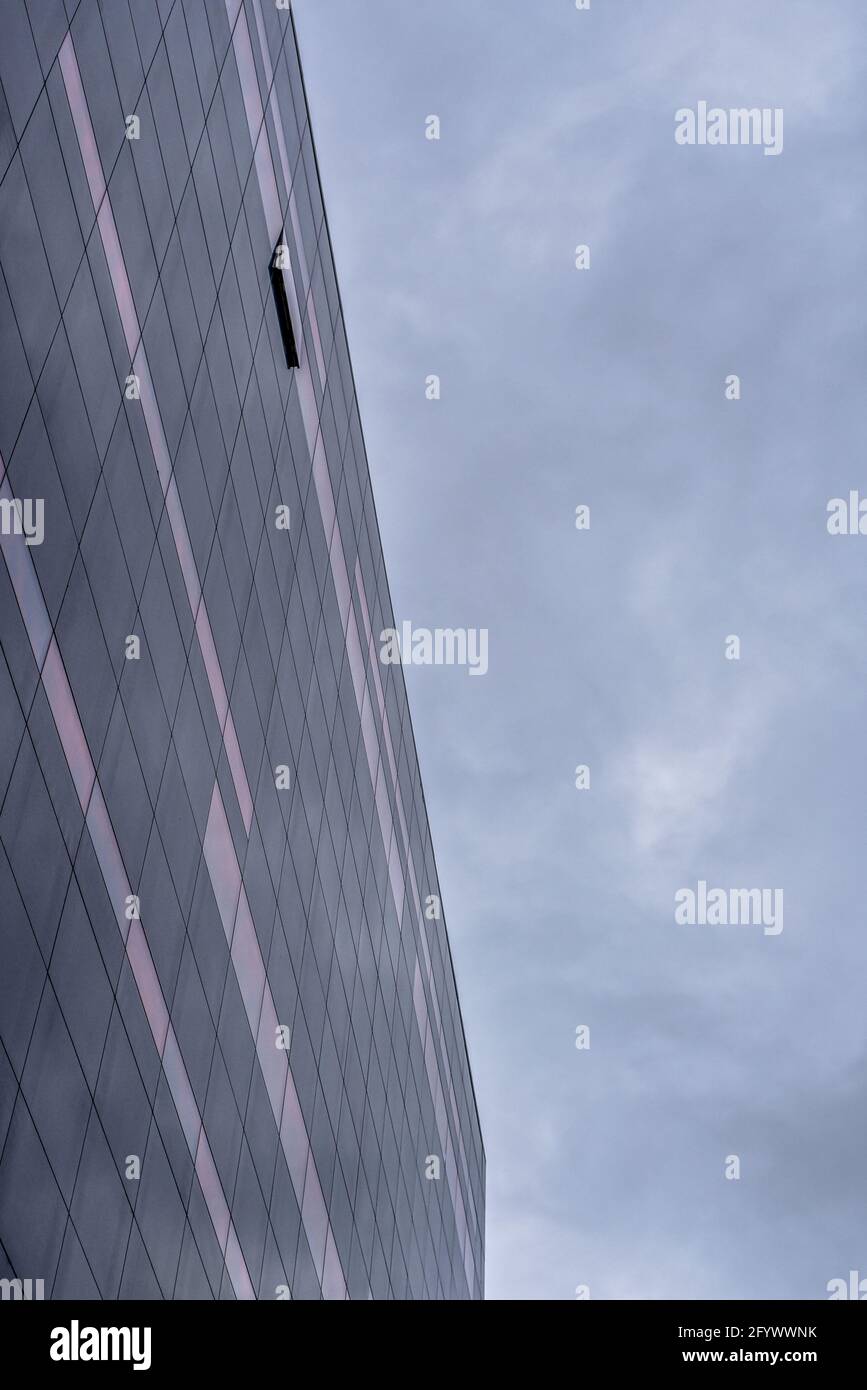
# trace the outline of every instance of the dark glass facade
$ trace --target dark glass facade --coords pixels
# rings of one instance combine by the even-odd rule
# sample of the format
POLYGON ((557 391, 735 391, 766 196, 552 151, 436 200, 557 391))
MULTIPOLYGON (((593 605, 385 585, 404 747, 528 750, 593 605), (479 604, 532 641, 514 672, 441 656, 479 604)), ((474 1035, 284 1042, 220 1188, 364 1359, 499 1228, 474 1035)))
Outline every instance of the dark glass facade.
POLYGON ((401 667, 379 663, 379 635, 393 620, 291 13, 264 0, 4 0, 0 22, 0 702, 0 1280, 43 1280, 45 1298, 479 1298, 483 1295, 484 1154, 401 667), (299 364, 290 366, 273 279, 281 273, 299 364))

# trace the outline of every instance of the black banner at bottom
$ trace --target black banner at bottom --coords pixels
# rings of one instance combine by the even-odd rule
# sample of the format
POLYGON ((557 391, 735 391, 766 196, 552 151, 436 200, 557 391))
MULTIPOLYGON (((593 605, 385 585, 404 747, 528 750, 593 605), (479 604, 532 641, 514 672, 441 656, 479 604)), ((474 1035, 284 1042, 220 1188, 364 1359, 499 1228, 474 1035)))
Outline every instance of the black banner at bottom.
MULTIPOLYGON (((112 1374, 259 1373, 298 1357, 298 1337, 308 1329, 332 1337, 351 1326, 353 1364, 357 1370, 361 1335, 381 1335, 384 1326, 369 1305, 359 1325, 351 1308, 326 1310, 309 1303, 69 1303, 5 1299, 0 1302, 0 1323, 6 1364, 20 1371, 65 1376, 110 1370, 112 1374)), ((587 1357, 608 1370, 664 1371, 701 1366, 811 1366, 826 1372, 858 1367, 867 1327, 867 1310, 842 1302, 575 1302, 555 1317, 554 1332, 580 1338, 574 1345, 583 1365, 587 1357)), ((427 1375, 432 1349, 442 1345, 444 1358, 453 1363, 454 1343, 436 1341, 444 1322, 451 1323, 454 1312, 431 1306, 412 1329, 428 1339, 424 1356, 427 1375)), ((459 1330, 474 1336, 482 1333, 493 1356, 498 1345, 498 1302, 472 1312, 464 1307, 461 1317, 474 1317, 459 1330)), ((340 1358, 340 1341, 324 1343, 330 1370, 340 1358)), ((513 1319, 503 1333, 503 1348, 522 1338, 513 1319)), ((538 1307, 535 1303, 533 1339, 538 1339, 538 1307)), ((406 1327, 405 1316, 398 1314, 397 1332, 406 1327)))

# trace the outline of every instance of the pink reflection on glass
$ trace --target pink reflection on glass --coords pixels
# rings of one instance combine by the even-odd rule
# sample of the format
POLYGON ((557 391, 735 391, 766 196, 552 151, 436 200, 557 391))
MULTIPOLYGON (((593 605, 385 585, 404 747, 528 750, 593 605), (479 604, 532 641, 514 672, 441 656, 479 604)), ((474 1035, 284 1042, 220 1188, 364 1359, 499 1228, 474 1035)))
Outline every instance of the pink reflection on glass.
POLYGON ((256 1296, 234 1226, 230 1221, 224 1256, 226 1266, 230 1280, 238 1298, 246 1300, 254 1300, 256 1296))
POLYGON ((246 831, 249 835, 253 814, 253 803, 244 768, 243 760, 223 680, 221 668, 205 605, 202 599, 195 615, 197 633, 200 649, 223 738, 228 762, 246 831))
POLYGON ((351 606, 351 592, 348 574, 342 550, 339 528, 335 527, 329 549, 329 556, 343 631, 345 635, 347 617, 351 606))
POLYGON ((138 319, 109 199, 106 191, 98 211, 97 220, 104 250, 114 288, 118 311, 123 329, 128 351, 132 359, 139 341, 140 331, 138 319))
POLYGON ((320 507, 326 543, 330 547, 332 532, 336 518, 336 510, 323 440, 320 434, 315 443, 312 466, 320 507))
POLYGON ((215 708, 221 729, 229 711, 227 697, 211 628, 204 607, 200 606, 196 615, 196 628, 207 676, 212 687, 215 708))
POLYGON ((286 1084, 287 1072, 285 1058, 280 1056, 285 1050, 277 1047, 277 1029, 280 1025, 270 989, 266 989, 263 996, 262 1007, 256 1039, 257 1054, 261 1060, 263 1076, 271 1107, 279 1130, 282 1118, 283 1100, 286 1084))
MULTIPOLYGON (((302 1217, 305 1232, 315 1258, 318 1277, 322 1280, 326 1239, 330 1233, 330 1224, 286 1050, 277 1046, 277 1014, 219 787, 214 785, 205 836, 204 854, 244 1008, 256 1043, 257 1057, 302 1217)), ((332 1287, 337 1284, 333 1267, 329 1275, 332 1287)), ((345 1295, 345 1281, 341 1270, 340 1281, 345 1295)))
MULTIPOLYGON (((265 968, 245 892, 242 887, 231 945, 231 957, 237 978, 242 984, 242 998, 253 1038, 257 1037, 263 996, 267 987, 265 968)), ((277 1050, 275 1040, 269 1052, 277 1050)))
POLYGON ((225 1200, 222 1187, 209 1145, 202 1129, 200 1133, 195 1158, 195 1169, 204 1195, 212 1212, 214 1228, 221 1250, 225 1249, 230 1227, 230 1216, 225 1200))
POLYGON ((126 945, 127 954, 143 1005, 158 1051, 162 1058, 169 1027, 169 1017, 155 967, 144 935, 141 920, 135 919, 130 922, 126 945))
POLYGON ((303 1194, 304 1182, 310 1147, 304 1120, 291 1072, 286 1077, 280 1127, 281 1144, 297 1196, 303 1194))
POLYGON ((309 1152, 307 1166, 302 1208, 302 1218, 318 1279, 322 1282, 326 1246, 329 1233, 329 1224, 324 1199, 312 1155, 309 1152))
POLYGON ((191 612, 197 614, 202 596, 200 581, 190 540, 183 514, 182 505, 173 476, 165 490, 166 509, 177 551, 191 612))
POLYGON ((201 1128, 195 1154, 195 1169, 203 1193, 211 1211, 215 1233, 221 1250, 225 1249, 229 1231, 230 1217, 217 1169, 203 1130, 201 1128))
POLYGON ((263 204, 270 243, 274 246, 281 233, 283 222, 276 179, 267 138, 263 109, 246 16, 238 0, 226 0, 226 6, 241 85, 248 127, 263 204))
POLYGON ((91 123, 73 45, 71 32, 67 32, 60 49, 58 57, 69 101, 73 109, 73 116, 77 110, 86 114, 78 139, 94 208, 98 209, 105 193, 105 185, 102 168, 95 137, 91 123))
POLYGON ((82 809, 88 807, 95 779, 95 771, 82 726, 76 714, 70 718, 70 709, 75 710, 65 671, 55 639, 52 637, 42 672, 43 682, 64 752, 82 809))
MULTIPOLYGON (((94 784, 90 801, 86 809, 86 822, 122 940, 126 943, 130 924, 125 914, 126 900, 131 894, 131 889, 98 779, 94 784)), ((72 717, 71 711, 67 709, 65 718, 72 717)))
POLYGON ((208 619, 182 506, 173 478, 171 461, 125 264, 75 54, 71 33, 67 33, 60 52, 60 64, 81 155, 83 160, 108 268, 133 370, 139 379, 141 409, 166 505, 171 530, 206 669, 245 828, 248 835, 252 824, 253 804, 237 736, 208 619))
POLYGON ((164 496, 167 494, 172 473, 171 462, 162 426, 161 418, 144 345, 140 344, 133 361, 133 370, 138 377, 141 396, 140 402, 155 464, 164 496))
POLYGON ((231 838, 231 834, 217 783, 214 785, 204 843, 204 854, 227 942, 231 943, 232 930, 241 888, 241 875, 231 838))
POLYGON ((329 1231, 326 1244, 323 1272, 321 1282, 324 1299, 329 1300, 345 1300, 348 1295, 341 1264, 334 1240, 333 1233, 329 1231))
POLYGON ((244 769, 243 759, 233 719, 229 710, 223 731, 224 745, 230 770, 238 799, 240 809, 246 832, 249 836, 253 815, 253 803, 244 769))
MULTIPOLYGON (((346 640, 347 654, 356 702, 360 713, 366 698, 365 664, 356 623, 353 619, 346 622, 346 640)), ((347 619, 351 613, 351 606, 347 611, 347 619)))
POLYGON ((169 1022, 162 1058, 163 1066, 190 1154, 195 1160, 202 1124, 193 1092, 184 1065, 175 1033, 173 1028, 169 1022))
MULTIPOLYGON (((86 824, 139 996, 190 1151, 208 1180, 208 1192, 203 1190, 215 1231, 228 1233, 220 1243, 227 1248, 227 1268, 238 1298, 255 1296, 211 1157, 189 1079, 181 1057, 141 921, 126 919, 126 904, 132 893, 57 643, 51 637, 43 672, 44 688, 85 819, 86 824)), ((43 632, 51 630, 48 615, 23 535, 3 537, 3 553, 16 592, 22 617, 34 655, 38 659, 43 632)), ((0 459, 0 480, 5 487, 5 467, 0 459)))

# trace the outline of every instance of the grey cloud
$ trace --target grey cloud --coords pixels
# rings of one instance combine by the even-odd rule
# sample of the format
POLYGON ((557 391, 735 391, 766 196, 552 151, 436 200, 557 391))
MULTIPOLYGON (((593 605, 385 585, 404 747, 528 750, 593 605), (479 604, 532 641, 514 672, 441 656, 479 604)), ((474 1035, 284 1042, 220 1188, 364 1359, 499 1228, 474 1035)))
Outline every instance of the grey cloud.
POLYGON ((864 1225, 864 811, 867 759, 863 737, 867 540, 826 535, 825 501, 866 483, 863 464, 865 133, 863 6, 853 0, 664 0, 640 4, 596 0, 587 15, 568 4, 443 0, 436 6, 295 0, 396 617, 431 626, 488 626, 491 669, 483 681, 446 669, 408 669, 407 680, 488 1154, 488 1296, 569 1299, 582 1282, 598 1297, 824 1298, 827 1279, 867 1265, 864 1225), (785 107, 785 153, 772 161, 755 149, 677 148, 673 112, 698 101, 785 107), (724 886, 783 885, 785 932, 675 927, 673 893, 701 877, 724 886), (444 118, 439 145, 422 138, 430 111, 444 118), (741 663, 723 660, 726 634, 742 636, 741 663), (591 243, 591 271, 573 270, 576 243, 591 243), (727 1152, 743 1156, 741 1181, 722 1177, 727 1152), (591 791, 573 790, 575 764, 591 764, 591 791), (723 400, 727 373, 742 376, 741 402, 723 400), (424 400, 427 373, 442 375, 442 401, 424 400), (591 531, 574 531, 577 503, 592 506, 591 531), (591 1024, 591 1051, 575 1051, 574 1028, 591 1024))

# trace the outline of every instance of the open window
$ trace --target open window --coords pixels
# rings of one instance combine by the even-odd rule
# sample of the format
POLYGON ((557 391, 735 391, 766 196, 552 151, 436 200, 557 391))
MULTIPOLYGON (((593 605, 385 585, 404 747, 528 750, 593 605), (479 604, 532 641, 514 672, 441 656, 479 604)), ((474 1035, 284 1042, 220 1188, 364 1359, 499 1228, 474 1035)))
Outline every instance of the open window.
POLYGON ((286 288, 285 276, 291 273, 288 246, 282 233, 273 252, 269 268, 270 277, 287 366, 290 370, 300 366, 286 288))

